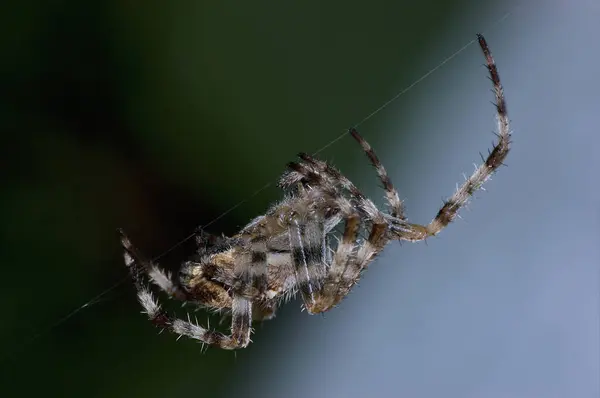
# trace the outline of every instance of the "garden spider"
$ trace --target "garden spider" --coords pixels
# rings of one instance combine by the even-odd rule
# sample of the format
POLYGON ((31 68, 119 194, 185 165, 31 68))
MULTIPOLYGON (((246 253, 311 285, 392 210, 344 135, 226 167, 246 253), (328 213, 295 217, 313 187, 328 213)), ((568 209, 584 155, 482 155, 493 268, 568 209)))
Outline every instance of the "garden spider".
POLYGON ((178 280, 141 256, 124 233, 120 231, 125 263, 134 281, 139 301, 153 324, 160 328, 225 349, 245 348, 250 342, 252 320, 271 319, 280 300, 300 292, 306 310, 312 314, 325 312, 338 304, 359 280, 362 273, 390 240, 420 241, 437 234, 455 218, 459 210, 503 162, 508 153, 511 134, 500 78, 484 36, 478 35, 478 41, 483 51, 495 93, 498 128, 498 142, 476 170, 445 203, 428 225, 411 224, 405 216, 403 205, 383 166, 370 146, 354 128, 349 131, 365 152, 385 189, 388 211, 382 212, 333 166, 306 154, 299 154, 301 161, 290 163, 278 185, 287 191, 286 198, 271 207, 265 214, 254 219, 233 237, 215 237, 202 232, 197 236, 198 252, 196 257, 182 264, 178 280), (232 318, 230 336, 214 331, 187 320, 172 317, 163 310, 142 278, 145 273, 151 281, 170 296, 214 311, 230 313, 232 318), (334 228, 343 222, 342 236, 336 236, 334 228))

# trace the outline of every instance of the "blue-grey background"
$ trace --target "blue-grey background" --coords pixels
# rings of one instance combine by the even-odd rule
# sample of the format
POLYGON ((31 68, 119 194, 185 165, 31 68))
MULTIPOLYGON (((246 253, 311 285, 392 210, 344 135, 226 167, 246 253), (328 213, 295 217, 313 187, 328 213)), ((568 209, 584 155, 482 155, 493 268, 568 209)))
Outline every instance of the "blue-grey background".
MULTIPOLYGON (((2 44, 0 115, 3 186, 0 231, 1 290, 0 369, 3 396, 284 397, 597 397, 600 393, 600 190, 597 185, 599 134, 600 84, 597 77, 600 4, 595 1, 471 2, 467 1, 383 2, 83 2, 13 2, 1 16, 2 44), (156 332, 141 314, 130 284, 120 284, 97 300, 89 300, 125 277, 114 229, 123 226, 147 255, 160 255, 200 225, 209 223, 242 200, 249 199, 210 225, 209 231, 231 234, 281 196, 274 186, 252 194, 277 176, 298 151, 315 152, 472 40, 477 31, 484 31, 498 64, 514 129, 514 146, 507 163, 449 229, 425 244, 391 244, 346 301, 324 316, 307 316, 296 301, 284 306, 276 319, 257 326, 251 347, 234 353, 211 350, 202 355, 199 344, 156 332), (86 303, 76 314, 60 319, 86 303)), ((406 203, 411 221, 427 223, 491 143, 495 126, 493 99, 480 51, 475 43, 359 127, 381 157, 406 203)), ((321 152, 380 204, 383 195, 363 153, 348 137, 321 152)), ((192 249, 184 244, 163 259, 171 268, 192 249)))

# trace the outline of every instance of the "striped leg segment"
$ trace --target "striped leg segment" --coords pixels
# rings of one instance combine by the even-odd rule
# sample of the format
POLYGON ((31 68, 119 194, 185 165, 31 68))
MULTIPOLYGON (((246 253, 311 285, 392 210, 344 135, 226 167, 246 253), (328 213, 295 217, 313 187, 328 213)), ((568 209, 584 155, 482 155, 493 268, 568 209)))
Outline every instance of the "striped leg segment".
MULTIPOLYGON (((130 273, 135 284, 138 289, 143 286, 142 281, 142 274, 146 274, 152 282, 171 297, 184 301, 190 299, 187 293, 179 287, 179 284, 173 281, 171 274, 163 270, 159 267, 151 262, 144 260, 140 260, 127 265, 130 273)), ((143 259, 137 251, 131 244, 129 240, 124 234, 122 230, 119 230, 123 247, 127 246, 125 254, 129 253, 130 259, 132 258, 143 259)))
POLYGON ((486 64, 493 87, 495 98, 496 115, 498 124, 497 131, 498 142, 493 147, 481 165, 477 167, 475 171, 456 191, 453 195, 448 198, 433 220, 427 225, 411 224, 409 229, 405 231, 397 231, 397 238, 401 240, 418 241, 437 234, 455 219, 459 211, 468 201, 472 196, 490 177, 503 163, 510 149, 511 137, 510 123, 507 113, 507 109, 499 74, 490 50, 483 36, 479 34, 477 38, 486 60, 486 64))
POLYGON ((386 192, 386 197, 390 211, 391 216, 405 221, 406 218, 404 214, 404 207, 402 202, 399 198, 398 192, 394 187, 388 175, 386 170, 377 156, 375 152, 365 139, 360 135, 356 129, 353 128, 349 131, 352 136, 361 146, 372 164, 375 168, 380 180, 381 181, 386 192))
POLYGON ((235 257, 234 264, 234 280, 233 285, 235 293, 248 298, 258 297, 264 294, 268 287, 267 240, 262 234, 251 238, 244 238, 245 242, 241 244, 241 248, 237 249, 238 253, 235 257))
POLYGON ((291 222, 289 229, 289 239, 292 261, 298 288, 300 291, 304 302, 307 309, 315 304, 315 294, 321 289, 323 280, 326 273, 325 254, 327 249, 325 245, 325 234, 323 222, 315 220, 308 222, 296 219, 291 222))
POLYGON ((498 142, 489 153, 487 157, 484 161, 476 170, 473 175, 469 177, 445 203, 431 223, 426 227, 429 234, 434 235, 438 233, 455 218, 460 208, 465 205, 474 192, 480 188, 489 178, 503 163, 509 151, 511 134, 509 121, 502 87, 498 71, 488 46, 483 36, 478 34, 478 41, 486 59, 486 65, 488 69, 493 86, 495 96, 498 126, 498 142))
POLYGON ((342 238, 339 243, 328 270, 327 276, 322 285, 322 289, 314 293, 315 301, 306 307, 310 314, 314 314, 324 312, 330 309, 338 303, 341 299, 339 291, 344 290, 343 281, 343 276, 347 269, 352 266, 353 257, 355 252, 356 241, 360 227, 360 217, 357 212, 346 217, 344 232, 342 238))
POLYGON ((151 269, 151 265, 142 258, 123 231, 119 230, 121 243, 124 251, 124 260, 136 287, 138 299, 149 319, 154 325, 162 329, 166 329, 176 334, 198 340, 204 344, 216 346, 225 349, 234 349, 248 346, 251 329, 250 324, 251 314, 247 299, 234 298, 233 307, 233 316, 231 336, 227 336, 221 333, 204 328, 193 322, 188 317, 188 321, 172 317, 163 310, 158 302, 153 296, 149 288, 143 281, 141 270, 146 269, 151 269))
POLYGON ((357 244, 357 239, 360 228, 360 219, 357 213, 346 218, 343 236, 339 243, 327 276, 323 284, 324 288, 316 294, 315 305, 308 308, 309 312, 316 313, 327 311, 339 303, 359 280, 364 269, 378 255, 389 240, 387 223, 372 223, 368 239, 361 244, 357 244))
POLYGON ((234 296, 232 308, 232 320, 231 335, 229 343, 232 349, 246 347, 250 342, 252 314, 252 304, 249 298, 238 296, 234 296))

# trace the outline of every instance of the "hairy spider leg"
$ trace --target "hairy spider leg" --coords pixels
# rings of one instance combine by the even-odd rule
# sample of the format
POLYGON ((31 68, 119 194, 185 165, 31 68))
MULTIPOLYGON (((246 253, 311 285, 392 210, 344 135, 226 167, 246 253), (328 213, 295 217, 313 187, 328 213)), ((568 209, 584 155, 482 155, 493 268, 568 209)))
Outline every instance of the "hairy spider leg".
POLYGON ((478 41, 486 59, 486 66, 489 72, 489 77, 493 85, 497 122, 498 122, 497 133, 498 141, 489 152, 483 162, 475 171, 446 201, 433 220, 427 225, 411 224, 409 229, 398 232, 397 240, 418 241, 437 234, 452 222, 456 217, 459 211, 468 201, 472 196, 497 170, 503 163, 510 150, 511 138, 511 130, 502 86, 497 68, 487 43, 482 35, 477 34, 478 41))
POLYGON ((204 328, 193 322, 188 317, 187 321, 169 316, 161 307, 159 303, 153 296, 148 286, 143 283, 140 267, 148 269, 148 263, 142 258, 123 231, 119 230, 121 242, 124 252, 124 259, 137 291, 138 299, 149 319, 155 326, 168 330, 176 334, 198 340, 208 345, 217 346, 224 349, 233 349, 245 347, 249 342, 251 313, 247 300, 241 300, 234 298, 232 313, 233 318, 231 332, 231 336, 227 336, 221 333, 204 328))

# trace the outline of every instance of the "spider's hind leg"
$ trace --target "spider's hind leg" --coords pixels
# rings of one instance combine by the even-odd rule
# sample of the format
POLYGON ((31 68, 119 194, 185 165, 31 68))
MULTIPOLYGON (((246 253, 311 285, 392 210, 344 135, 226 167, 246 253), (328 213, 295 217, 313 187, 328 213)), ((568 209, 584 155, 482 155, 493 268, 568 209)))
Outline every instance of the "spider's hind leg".
POLYGON ((129 270, 137 291, 138 299, 149 319, 155 326, 168 330, 176 334, 198 340, 203 343, 226 349, 242 348, 248 345, 251 326, 251 308, 248 300, 234 297, 232 309, 232 324, 230 336, 204 328, 191 321, 188 313, 188 320, 175 318, 167 314, 153 296, 147 285, 143 282, 140 267, 147 270, 150 266, 142 259, 137 251, 123 232, 119 231, 124 254, 125 264, 129 270))
MULTIPOLYGON (((137 287, 140 282, 141 284, 142 273, 145 273, 153 284, 154 284, 171 297, 184 301, 189 298, 187 293, 181 288, 177 282, 173 280, 171 273, 164 270, 155 264, 145 260, 141 260, 134 262, 128 266, 131 275, 137 287)), ((131 243, 122 230, 118 230, 123 246, 127 246, 126 250, 133 256, 139 259, 142 258, 135 247, 131 243)))

